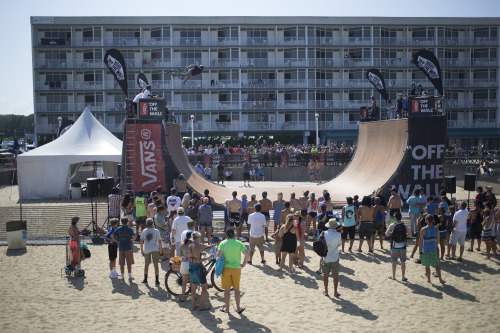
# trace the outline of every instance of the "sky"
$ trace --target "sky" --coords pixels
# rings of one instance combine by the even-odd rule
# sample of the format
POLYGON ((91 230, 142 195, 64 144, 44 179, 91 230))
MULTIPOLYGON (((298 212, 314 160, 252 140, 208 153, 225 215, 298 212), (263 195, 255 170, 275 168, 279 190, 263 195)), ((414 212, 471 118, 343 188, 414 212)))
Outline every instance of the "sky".
POLYGON ((369 0, 210 0, 173 1, 169 0, 158 1, 102 0, 67 1, 45 0, 15 0, 2 3, 1 35, 0 68, 4 78, 0 83, 0 114, 13 114, 28 115, 33 113, 33 79, 30 16, 235 16, 346 16, 379 17, 500 17, 500 0, 494 0, 383 0, 377 1, 369 0))

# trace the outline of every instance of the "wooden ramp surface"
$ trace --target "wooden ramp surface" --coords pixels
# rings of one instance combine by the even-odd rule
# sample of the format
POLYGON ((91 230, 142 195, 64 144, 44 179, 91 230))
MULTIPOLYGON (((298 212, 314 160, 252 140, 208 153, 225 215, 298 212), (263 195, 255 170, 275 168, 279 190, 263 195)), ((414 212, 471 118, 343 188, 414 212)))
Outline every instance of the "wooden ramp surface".
MULTIPOLYGON (((360 123, 357 150, 352 160, 336 178, 318 185, 274 186, 265 189, 268 193, 268 198, 275 200, 277 193, 282 192, 286 201, 290 197, 290 193, 295 192, 297 197, 301 196, 303 191, 315 192, 318 198, 324 189, 328 190, 334 203, 339 204, 344 203, 347 196, 359 195, 360 197, 371 194, 374 190, 384 186, 398 170, 403 159, 408 139, 408 119, 360 123)), ((223 187, 208 181, 198 174, 190 164, 182 149, 182 142, 179 124, 167 123, 165 129, 167 137, 167 148, 170 156, 178 171, 185 176, 190 188, 194 191, 201 193, 207 188, 217 203, 222 204, 231 197, 231 192, 236 189, 239 197, 244 193, 250 198, 251 193, 256 193, 259 200, 263 188, 242 188, 223 187)))

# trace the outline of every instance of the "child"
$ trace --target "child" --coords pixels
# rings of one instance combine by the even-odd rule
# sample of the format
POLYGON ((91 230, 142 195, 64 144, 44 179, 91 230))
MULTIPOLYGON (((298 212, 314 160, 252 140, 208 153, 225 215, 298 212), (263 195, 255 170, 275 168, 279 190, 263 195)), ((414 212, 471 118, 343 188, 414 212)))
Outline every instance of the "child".
POLYGON ((140 243, 141 253, 145 258, 144 275, 144 279, 141 283, 147 284, 147 281, 149 265, 152 261, 154 266, 155 274, 155 285, 158 286, 160 285, 159 278, 159 252, 162 248, 161 237, 159 230, 154 228, 154 222, 152 218, 148 218, 146 221, 146 229, 141 233, 140 238, 140 243))
POLYGON ((282 236, 280 231, 280 227, 270 236, 275 240, 274 247, 274 251, 276 258, 276 264, 279 265, 281 261, 281 252, 282 240, 282 236))
POLYGON ((124 270, 125 260, 127 263, 127 268, 128 272, 129 280, 133 279, 131 272, 132 270, 132 264, 134 264, 133 249, 132 245, 134 240, 136 239, 136 235, 133 230, 133 229, 128 226, 129 220, 125 217, 121 219, 122 226, 118 227, 111 235, 112 240, 118 243, 119 255, 119 261, 121 273, 120 279, 124 279, 124 270))
POLYGON ((105 237, 108 243, 108 255, 110 263, 109 264, 110 269, 109 278, 116 278, 118 277, 118 273, 116 271, 116 260, 118 252, 118 244, 111 239, 111 236, 116 229, 119 223, 119 222, 118 218, 112 218, 110 221, 111 227, 108 233, 105 237))
POLYGON ((427 203, 426 208, 427 214, 436 215, 436 205, 434 202, 434 198, 432 195, 427 198, 427 203))
POLYGON ((162 243, 162 248, 163 256, 162 260, 164 261, 168 260, 170 246, 171 240, 171 232, 170 234, 171 229, 168 220, 167 212, 164 206, 160 206, 157 208, 157 212, 154 218, 154 222, 155 226, 160 232, 162 243))

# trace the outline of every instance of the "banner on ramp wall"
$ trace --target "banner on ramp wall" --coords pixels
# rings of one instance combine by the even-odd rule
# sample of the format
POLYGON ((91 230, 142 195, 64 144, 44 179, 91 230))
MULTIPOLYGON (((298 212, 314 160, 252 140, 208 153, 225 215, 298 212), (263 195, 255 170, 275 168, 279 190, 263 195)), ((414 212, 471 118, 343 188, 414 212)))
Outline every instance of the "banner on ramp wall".
POLYGON ((408 128, 408 144, 403 161, 396 173, 384 189, 384 195, 389 197, 390 188, 395 186, 403 200, 407 199, 415 189, 424 188, 425 195, 439 197, 439 193, 442 188, 444 176, 443 173, 443 163, 445 151, 446 129, 446 120, 445 116, 428 116, 426 117, 413 117, 409 119, 408 128))
POLYGON ((136 191, 142 190, 145 191, 150 191, 154 190, 159 186, 165 186, 165 180, 162 147, 162 123, 136 123, 136 130, 135 163, 135 187, 136 191))

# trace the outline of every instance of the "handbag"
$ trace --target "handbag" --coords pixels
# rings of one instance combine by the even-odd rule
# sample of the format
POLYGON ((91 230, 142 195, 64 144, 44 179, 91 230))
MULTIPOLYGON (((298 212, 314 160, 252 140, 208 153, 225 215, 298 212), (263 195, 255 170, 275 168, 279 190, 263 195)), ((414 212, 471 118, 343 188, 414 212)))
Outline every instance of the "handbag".
POLYGON ((227 249, 228 241, 227 239, 226 241, 226 245, 225 249, 220 258, 217 259, 215 266, 215 273, 216 277, 220 277, 222 273, 224 268, 225 260, 224 254, 227 249))

